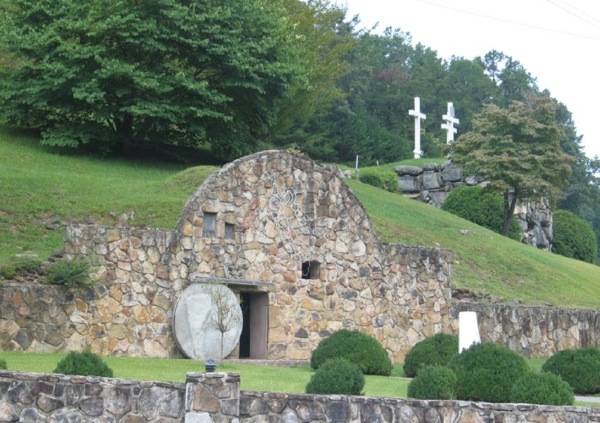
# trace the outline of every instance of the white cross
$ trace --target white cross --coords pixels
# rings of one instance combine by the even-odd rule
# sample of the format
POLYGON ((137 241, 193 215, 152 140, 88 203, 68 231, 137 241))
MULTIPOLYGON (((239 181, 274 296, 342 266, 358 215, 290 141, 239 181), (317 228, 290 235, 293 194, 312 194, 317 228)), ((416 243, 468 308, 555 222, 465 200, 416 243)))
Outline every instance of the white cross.
POLYGON ((421 120, 426 120, 426 115, 420 112, 420 98, 415 96, 414 101, 414 109, 409 111, 409 115, 415 117, 415 145, 413 153, 414 153, 414 158, 420 158, 422 154, 421 149, 420 143, 421 139, 421 120))
POLYGON ((454 107, 452 102, 447 102, 447 114, 443 115, 442 117, 446 123, 441 124, 441 128, 447 131, 446 141, 449 145, 454 139, 454 134, 458 132, 454 125, 460 123, 459 119, 455 118, 455 114, 454 107))

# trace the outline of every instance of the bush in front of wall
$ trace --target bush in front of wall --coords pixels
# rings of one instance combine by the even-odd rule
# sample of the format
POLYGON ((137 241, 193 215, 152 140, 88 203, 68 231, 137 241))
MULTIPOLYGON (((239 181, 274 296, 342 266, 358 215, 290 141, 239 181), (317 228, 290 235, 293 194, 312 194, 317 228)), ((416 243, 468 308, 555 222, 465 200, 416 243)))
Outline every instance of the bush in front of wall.
POLYGON ((524 358, 517 353, 503 346, 487 342, 472 345, 472 346, 453 357, 448 364, 457 376, 457 399, 475 401, 498 402, 509 402, 513 384, 530 370, 524 358))
POLYGON ((82 259, 78 259, 70 261, 61 260, 54 263, 48 268, 46 276, 44 280, 45 284, 59 285, 69 287, 80 287, 89 284, 89 279, 90 263, 82 259))
POLYGON ((81 352, 70 352, 59 362, 53 373, 59 373, 67 375, 96 376, 105 377, 112 377, 113 373, 112 369, 97 355, 88 350, 81 352))
POLYGON ((334 333, 327 338, 321 341, 317 347, 313 352, 311 358, 311 367, 316 370, 329 359, 341 357, 345 358, 358 365, 363 374, 372 375, 379 375, 390 376, 393 366, 388 356, 386 351, 376 339, 360 331, 343 329, 334 333))
POLYGON ((426 365, 420 368, 417 375, 411 381, 408 386, 407 395, 409 398, 422 399, 428 399, 449 400, 456 399, 457 382, 457 378, 453 371, 447 367, 426 365))
POLYGON ((593 229, 588 223, 570 211, 564 210, 556 210, 553 214, 553 235, 552 252, 563 256, 590 263, 595 263, 598 255, 598 243, 593 229))
POLYGON ((403 365, 403 370, 406 377, 412 377, 416 376, 420 368, 427 365, 434 365, 445 366, 458 351, 458 336, 442 333, 438 333, 419 342, 413 346, 406 356, 403 365))
POLYGON ((529 372, 514 384, 511 391, 510 402, 561 406, 574 404, 574 395, 573 388, 559 376, 555 374, 545 372, 539 373, 529 372))
MULTIPOLYGON (((488 189, 476 186, 461 186, 451 191, 441 208, 444 210, 469 221, 498 233, 502 232, 504 207, 502 198, 499 194, 488 189)), ((509 238, 520 241, 521 237, 521 233, 520 226, 516 217, 512 217, 511 226, 509 233, 509 238)))
POLYGON ((600 393, 600 348, 592 347, 577 349, 568 349, 559 351, 547 360, 542 367, 542 371, 554 373, 559 376, 571 386, 576 394, 593 394, 600 393))
POLYGON ((361 395, 365 382, 364 376, 357 364, 351 362, 345 358, 338 357, 330 359, 321 365, 316 371, 309 382, 306 387, 306 393, 317 394, 361 395))
POLYGON ((364 168, 359 171, 359 181, 382 189, 391 192, 398 192, 399 190, 397 175, 391 169, 373 167, 375 168, 364 168))
POLYGON ((6 370, 8 368, 7 365, 6 361, 4 359, 0 359, 0 369, 6 370))

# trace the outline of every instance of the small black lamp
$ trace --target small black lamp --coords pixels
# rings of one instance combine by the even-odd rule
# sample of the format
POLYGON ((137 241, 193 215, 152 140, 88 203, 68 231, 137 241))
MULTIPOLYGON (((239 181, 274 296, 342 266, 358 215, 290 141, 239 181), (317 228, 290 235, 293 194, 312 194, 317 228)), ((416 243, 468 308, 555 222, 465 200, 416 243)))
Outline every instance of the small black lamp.
POLYGON ((215 372, 217 365, 217 364, 214 360, 210 359, 205 362, 205 371, 208 372, 215 372))

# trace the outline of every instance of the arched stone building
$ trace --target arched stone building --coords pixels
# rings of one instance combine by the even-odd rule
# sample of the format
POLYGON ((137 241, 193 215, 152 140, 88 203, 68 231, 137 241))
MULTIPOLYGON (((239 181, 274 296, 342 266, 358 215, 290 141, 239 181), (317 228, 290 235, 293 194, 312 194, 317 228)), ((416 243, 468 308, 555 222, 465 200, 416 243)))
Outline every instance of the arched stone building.
POLYGON ((210 177, 189 201, 179 223, 170 261, 171 270, 190 283, 217 277, 240 294, 249 311, 245 317, 249 325, 242 336, 240 351, 242 357, 278 359, 307 359, 320 340, 341 328, 358 329, 378 338, 395 360, 400 360, 415 342, 449 327, 450 281, 450 264, 445 250, 384 244, 380 242, 362 205, 342 180, 337 168, 322 166, 304 157, 281 151, 266 151, 234 161, 210 177))
POLYGON ((450 317, 450 275, 449 252, 441 249, 386 244, 379 240, 364 208, 344 182, 337 168, 320 165, 302 156, 282 151, 265 151, 239 159, 226 165, 206 180, 188 201, 175 230, 139 229, 125 227, 109 228, 92 225, 71 225, 65 231, 65 251, 68 257, 85 256, 97 264, 91 277, 108 284, 76 291, 44 286, 24 288, 5 286, 0 322, 0 348, 31 351, 66 351, 86 348, 103 355, 178 357, 183 355, 176 341, 172 322, 175 306, 185 288, 194 283, 218 282, 228 285, 242 300, 244 323, 239 345, 229 357, 294 360, 307 359, 320 341, 341 328, 356 329, 374 336, 384 345, 393 361, 400 361, 415 343, 437 332, 456 330, 456 321, 450 317))

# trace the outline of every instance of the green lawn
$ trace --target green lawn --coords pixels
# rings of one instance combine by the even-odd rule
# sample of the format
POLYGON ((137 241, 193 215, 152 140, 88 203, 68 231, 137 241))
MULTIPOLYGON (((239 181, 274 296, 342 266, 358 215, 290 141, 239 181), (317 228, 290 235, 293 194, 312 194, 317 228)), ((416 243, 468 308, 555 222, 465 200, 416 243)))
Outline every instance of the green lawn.
POLYGON ((217 166, 207 166, 186 170, 184 166, 165 163, 112 160, 93 157, 66 155, 52 152, 38 145, 33 137, 0 129, 0 260, 22 253, 36 253, 43 259, 62 247, 62 230, 51 230, 46 223, 54 217, 63 222, 82 221, 90 217, 96 222, 109 225, 115 224, 122 213, 134 212, 134 220, 129 222, 132 226, 170 228, 176 225, 185 202, 206 177, 216 170, 217 166))
POLYGON ((365 207, 381 238, 388 242, 446 248, 452 252, 452 286, 492 295, 507 302, 518 299, 527 304, 552 304, 565 307, 600 308, 600 267, 539 250, 514 241, 448 213, 397 194, 385 192, 353 180, 347 180, 349 185, 365 207))
MULTIPOLYGON (((309 366, 289 367, 284 367, 244 364, 220 363, 216 370, 220 372, 235 372, 240 373, 242 390, 265 392, 303 393, 308 382, 313 372, 309 366)), ((187 372, 204 372, 204 362, 184 359, 143 358, 121 357, 102 357, 114 373, 114 377, 126 379, 184 383, 187 372)), ((38 373, 50 373, 55 369, 57 364, 65 355, 57 353, 42 353, 0 352, 0 358, 6 361, 9 370, 38 373)), ((366 376, 365 394, 370 396, 405 397, 409 380, 402 377, 402 364, 396 364, 391 377, 375 376, 366 376)))

